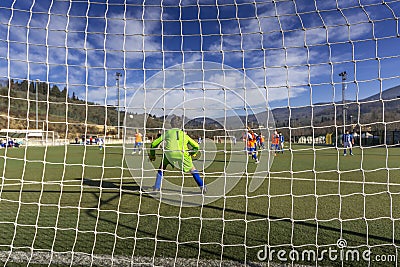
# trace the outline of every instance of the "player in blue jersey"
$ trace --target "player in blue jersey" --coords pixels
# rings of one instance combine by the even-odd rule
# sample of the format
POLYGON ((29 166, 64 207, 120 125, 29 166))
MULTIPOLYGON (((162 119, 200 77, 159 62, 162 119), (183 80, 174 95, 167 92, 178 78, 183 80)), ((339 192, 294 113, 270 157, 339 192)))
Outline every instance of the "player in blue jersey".
POLYGON ((284 149, 284 143, 285 141, 284 136, 280 131, 279 136, 279 141, 280 151, 283 155, 284 149))
POLYGON ((250 154, 255 161, 256 165, 257 164, 259 163, 259 159, 257 157, 257 135, 254 131, 249 128, 248 129, 246 136, 246 149, 249 156, 250 154))
POLYGON ((344 153, 344 156, 348 155, 347 154, 347 148, 349 148, 350 154, 351 155, 353 155, 352 151, 352 147, 354 144, 354 138, 352 134, 351 135, 347 129, 346 132, 343 136, 344 153))

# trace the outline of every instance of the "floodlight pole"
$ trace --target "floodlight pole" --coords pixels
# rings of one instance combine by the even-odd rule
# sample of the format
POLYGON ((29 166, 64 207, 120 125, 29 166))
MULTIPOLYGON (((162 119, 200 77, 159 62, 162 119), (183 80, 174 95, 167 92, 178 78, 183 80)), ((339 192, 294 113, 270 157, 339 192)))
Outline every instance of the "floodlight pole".
POLYGON ((40 80, 38 79, 36 79, 36 91, 35 89, 36 93, 35 91, 36 95, 36 129, 40 129, 38 128, 39 126, 38 110, 38 96, 39 84, 40 80))
POLYGON ((354 130, 353 117, 354 116, 350 115, 350 122, 351 130, 353 131, 354 130))
POLYGON ((342 95, 343 113, 343 134, 345 134, 346 128, 346 110, 347 112, 346 101, 345 97, 346 83, 345 82, 347 78, 347 74, 345 70, 338 75, 342 77, 342 95))
POLYGON ((116 72, 117 91, 118 96, 117 107, 117 132, 118 140, 120 137, 120 109, 119 111, 120 105, 120 77, 123 75, 119 72, 116 72))

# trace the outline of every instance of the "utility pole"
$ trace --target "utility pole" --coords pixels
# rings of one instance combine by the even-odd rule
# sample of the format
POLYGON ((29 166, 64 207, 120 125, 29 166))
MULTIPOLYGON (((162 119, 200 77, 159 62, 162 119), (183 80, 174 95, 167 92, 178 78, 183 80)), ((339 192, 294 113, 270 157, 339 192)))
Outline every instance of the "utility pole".
POLYGON ((37 127, 39 127, 38 124, 39 126, 38 110, 38 93, 40 80, 38 79, 36 79, 36 93, 35 91, 36 95, 36 129, 40 129, 37 127))
POLYGON ((343 134, 345 134, 346 128, 346 121, 347 111, 345 95, 346 85, 347 74, 345 70, 338 75, 342 77, 342 95, 343 113, 343 134))
POLYGON ((116 72, 117 91, 118 96, 117 105, 117 132, 118 140, 120 137, 120 104, 120 77, 123 75, 119 72, 116 72))

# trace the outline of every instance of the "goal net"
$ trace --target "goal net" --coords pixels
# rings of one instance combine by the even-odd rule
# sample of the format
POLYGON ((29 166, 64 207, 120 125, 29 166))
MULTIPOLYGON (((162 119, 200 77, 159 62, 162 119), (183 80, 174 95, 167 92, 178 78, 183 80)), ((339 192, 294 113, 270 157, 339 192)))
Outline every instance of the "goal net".
POLYGON ((45 0, 41 1, 3 0, 0 4, 0 133, 7 133, 0 136, 0 261, 3 265, 118 266, 154 265, 159 266, 273 266, 281 264, 320 266, 368 266, 378 262, 397 266, 400 240, 400 162, 400 82, 398 68, 400 63, 399 28, 400 1, 394 0, 263 0, 196 0, 111 0, 101 1, 45 0), (20 146, 9 145, 10 133, 35 133, 52 140, 37 145, 32 141, 20 146))

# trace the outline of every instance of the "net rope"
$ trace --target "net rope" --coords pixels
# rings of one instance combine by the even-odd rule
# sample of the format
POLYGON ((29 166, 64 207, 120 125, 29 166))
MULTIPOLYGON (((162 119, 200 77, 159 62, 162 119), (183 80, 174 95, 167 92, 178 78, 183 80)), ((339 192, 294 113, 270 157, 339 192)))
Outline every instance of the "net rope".
POLYGON ((400 183, 396 180, 400 173, 400 132, 398 110, 400 96, 398 66, 400 58, 398 42, 400 2, 395 0, 321 1, 292 0, 250 1, 241 0, 213 1, 172 0, 150 1, 111 0, 97 1, 48 0, 38 1, 9 0, 0 2, 0 138, 5 145, 0 150, 0 206, 3 213, 0 220, 0 261, 5 266, 10 263, 41 264, 133 266, 137 265, 222 266, 247 264, 272 265, 282 262, 310 265, 347 265, 355 259, 303 259, 303 255, 311 250, 319 255, 332 247, 346 253, 371 251, 371 258, 358 260, 371 264, 379 257, 392 262, 398 256, 400 183), (193 158, 193 164, 208 187, 206 195, 197 187, 190 172, 169 167, 164 173, 160 192, 151 192, 160 166, 168 161, 165 143, 156 148, 156 162, 149 162, 150 144, 172 128, 180 128, 196 141, 200 138, 198 158, 193 158), (257 146, 258 154, 247 151, 251 129, 266 140, 257 146), (345 130, 350 131, 355 142, 351 151, 343 149, 345 130), (284 147, 272 145, 275 130, 285 136, 284 147), (280 260, 274 253, 284 250, 286 260, 280 260), (137 142, 135 133, 142 133, 142 142, 137 142), (264 250, 268 257, 263 259, 258 256, 264 250))

